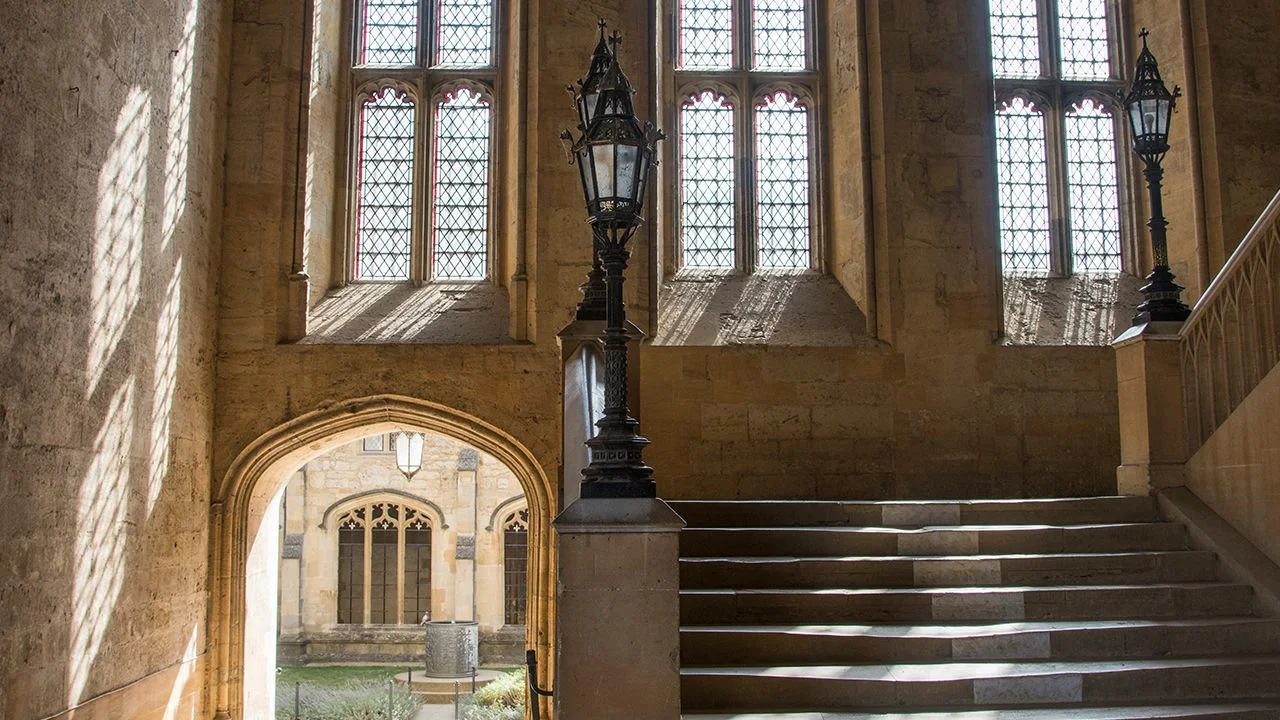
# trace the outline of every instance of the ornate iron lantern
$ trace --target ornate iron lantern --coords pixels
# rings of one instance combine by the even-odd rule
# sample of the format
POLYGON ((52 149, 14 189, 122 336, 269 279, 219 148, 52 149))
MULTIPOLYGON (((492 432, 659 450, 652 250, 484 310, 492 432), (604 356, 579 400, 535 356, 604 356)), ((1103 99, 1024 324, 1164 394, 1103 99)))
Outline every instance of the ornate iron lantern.
POLYGON ((1162 161, 1169 148, 1168 140, 1172 116, 1180 90, 1176 87, 1171 93, 1162 80, 1157 61, 1147 45, 1148 30, 1143 29, 1141 36, 1143 44, 1131 90, 1125 100, 1134 150, 1144 162, 1144 175, 1148 184, 1152 214, 1148 223, 1152 241, 1153 271, 1146 277, 1147 283, 1140 289, 1145 297, 1132 321, 1135 326, 1154 321, 1183 321, 1189 316, 1189 310, 1180 300, 1181 289, 1169 267, 1167 239, 1167 222, 1163 214, 1162 197, 1162 161))
MULTIPOLYGON (((638 424, 628 409, 627 346, 629 340, 623 297, 623 281, 629 255, 626 245, 642 222, 644 198, 656 156, 656 142, 664 136, 650 124, 641 125, 634 113, 634 89, 619 65, 617 47, 621 40, 615 32, 605 45, 597 45, 589 71, 580 84, 575 100, 579 113, 581 136, 575 141, 567 130, 561 137, 572 143, 572 156, 579 169, 588 219, 593 231, 593 266, 578 313, 579 320, 593 308, 589 305, 598 289, 603 299, 605 386, 605 405, 596 436, 586 442, 591 451, 591 463, 584 469, 581 498, 625 497, 638 498, 657 496, 651 468, 643 463, 642 452, 648 441, 637 434, 638 424)), ((601 20, 601 36, 604 43, 604 24, 601 20)))

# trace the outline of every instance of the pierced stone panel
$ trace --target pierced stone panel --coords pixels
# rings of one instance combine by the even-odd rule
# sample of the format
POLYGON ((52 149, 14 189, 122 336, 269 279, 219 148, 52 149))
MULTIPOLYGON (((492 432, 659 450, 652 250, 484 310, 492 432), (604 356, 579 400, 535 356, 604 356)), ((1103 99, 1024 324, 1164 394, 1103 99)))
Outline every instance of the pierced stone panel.
POLYGON ((411 66, 417 64, 419 0, 364 0, 360 17, 361 35, 360 65, 411 66))
POLYGON ((810 161, 808 108, 796 97, 784 92, 776 92, 762 99, 755 107, 756 148, 757 266, 764 268, 807 268, 810 264, 810 161))
POLYGON ((996 78, 1029 78, 1041 75, 1039 22, 1038 17, 1038 0, 990 0, 990 15, 993 69, 996 78))
POLYGON ((677 67, 682 70, 726 70, 733 68, 733 49, 734 29, 732 0, 682 0, 679 6, 679 46, 677 67))
POLYGON ((360 131, 357 167, 356 248, 356 280, 401 280, 408 279, 414 195, 413 179, 415 155, 415 106, 408 96, 392 88, 382 88, 375 93, 361 106, 360 131))
POLYGON ((796 71, 807 69, 807 29, 805 0, 754 0, 752 7, 752 20, 753 70, 796 71))
POLYGON ((1111 74, 1109 29, 1107 21, 1106 0, 1058 0, 1059 16, 1058 20, 1062 78, 1070 80, 1107 80, 1111 74))
POLYGON ((733 268, 735 259, 735 161, 734 108, 725 97, 709 90, 688 99, 681 107, 680 126, 680 149, 681 245, 683 266, 701 268, 733 268))
POLYGON ((434 175, 435 180, 432 225, 434 244, 434 278, 447 280, 481 280, 487 276, 487 252, 489 225, 489 197, 491 110, 490 102, 474 90, 462 87, 439 102, 436 109, 434 175))
POLYGON ((487 67, 493 65, 493 0, 440 0, 437 6, 438 15, 435 65, 443 67, 487 67))
POLYGON ((1120 272, 1121 268, 1120 216, 1114 119, 1105 107, 1087 98, 1075 105, 1065 117, 1065 135, 1073 266, 1076 271, 1120 272))
POLYGON ((1044 115, 1033 105, 1020 97, 1001 105, 996 114, 997 165, 1001 248, 1004 272, 1047 272, 1051 269, 1050 248, 1050 223, 1044 115))

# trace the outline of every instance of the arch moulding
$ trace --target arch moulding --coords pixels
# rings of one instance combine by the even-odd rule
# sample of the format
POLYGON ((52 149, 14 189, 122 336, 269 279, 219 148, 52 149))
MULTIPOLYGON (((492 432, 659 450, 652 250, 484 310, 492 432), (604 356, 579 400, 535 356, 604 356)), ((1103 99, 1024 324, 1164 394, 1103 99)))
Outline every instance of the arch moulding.
MULTIPOLYGON (((363 436, 400 429, 418 430, 442 434, 463 441, 504 463, 518 479, 528 501, 530 513, 527 647, 536 648, 541 658, 551 658, 551 640, 554 636, 554 559, 551 526, 555 504, 555 490, 531 452, 514 437, 484 420, 439 404, 404 396, 381 395, 349 400, 301 415, 263 434, 241 451, 215 489, 211 511, 210 544, 211 587, 208 630, 211 653, 208 704, 215 709, 216 720, 246 720, 244 704, 248 561, 268 506, 294 471, 310 459, 363 436)), ((539 667, 543 687, 552 685, 551 662, 542 662, 539 667)))

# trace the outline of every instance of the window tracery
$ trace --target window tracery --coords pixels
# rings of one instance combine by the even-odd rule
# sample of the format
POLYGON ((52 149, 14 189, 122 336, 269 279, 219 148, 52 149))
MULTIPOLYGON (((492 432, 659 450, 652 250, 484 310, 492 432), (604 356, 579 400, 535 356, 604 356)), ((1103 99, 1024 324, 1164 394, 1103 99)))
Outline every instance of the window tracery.
POLYGON ((361 281, 480 281, 491 276, 493 236, 491 179, 494 140, 493 93, 497 70, 496 4, 494 0, 357 0, 356 11, 357 50, 351 65, 352 85, 358 89, 352 145, 352 197, 350 203, 349 279, 361 281))
POLYGON ((674 77, 677 89, 675 185, 678 205, 675 240, 678 267, 734 269, 750 272, 758 268, 808 269, 814 265, 816 229, 815 164, 818 129, 812 101, 819 81, 813 54, 811 4, 806 0, 682 0, 678 3, 674 77))
POLYGON ((1059 276, 1090 272, 1120 272, 1124 264, 1122 197, 1127 157, 1117 138, 1117 93, 1121 88, 1116 8, 1109 0, 991 0, 992 65, 995 74, 997 167, 1002 267, 1005 273, 1059 276))
POLYGON ((338 600, 337 623, 342 624, 418 624, 430 610, 431 592, 431 521, 425 510, 401 503, 376 500, 347 510, 337 518, 338 540, 338 600))

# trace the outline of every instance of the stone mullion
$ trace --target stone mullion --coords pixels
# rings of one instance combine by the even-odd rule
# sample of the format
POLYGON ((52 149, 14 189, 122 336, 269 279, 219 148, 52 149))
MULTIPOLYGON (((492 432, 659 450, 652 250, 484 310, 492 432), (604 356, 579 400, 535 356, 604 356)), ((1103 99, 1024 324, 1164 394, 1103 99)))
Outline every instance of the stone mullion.
POLYGON ((402 624, 404 617, 404 604, 405 590, 404 586, 406 543, 405 532, 406 514, 409 509, 405 506, 400 506, 399 519, 397 530, 397 574, 396 585, 397 589, 396 604, 396 620, 394 624, 402 624))
POLYGON ((372 543, 371 539, 372 525, 372 506, 368 506, 364 523, 363 554, 364 561, 363 566, 363 624, 368 625, 371 620, 371 585, 372 563, 372 543))

